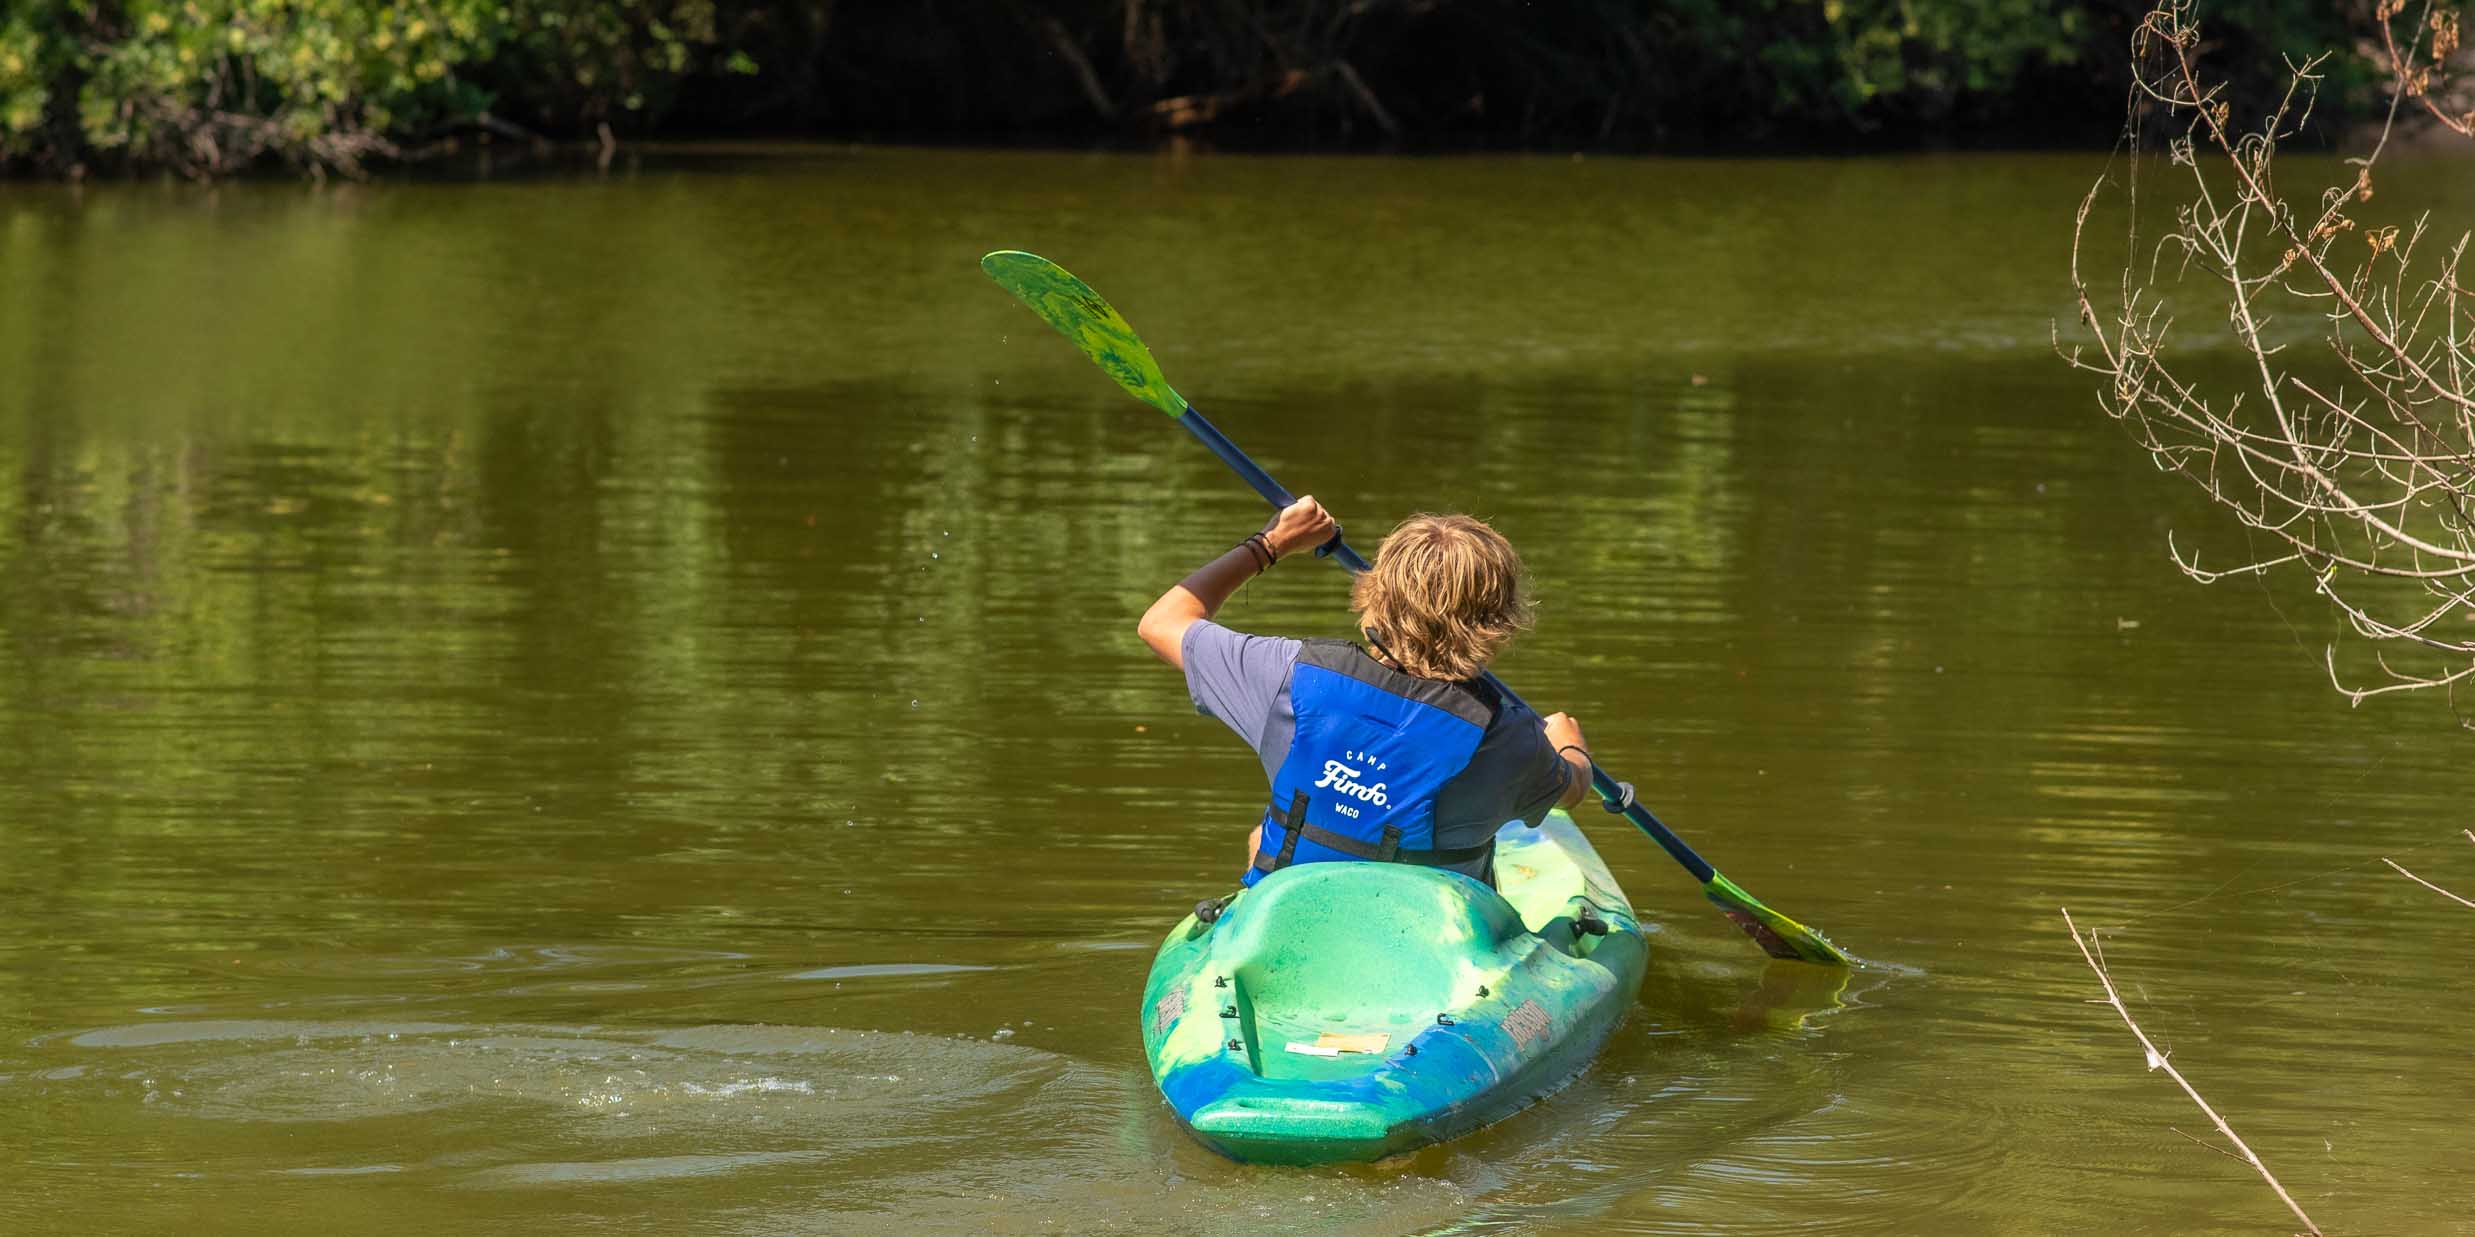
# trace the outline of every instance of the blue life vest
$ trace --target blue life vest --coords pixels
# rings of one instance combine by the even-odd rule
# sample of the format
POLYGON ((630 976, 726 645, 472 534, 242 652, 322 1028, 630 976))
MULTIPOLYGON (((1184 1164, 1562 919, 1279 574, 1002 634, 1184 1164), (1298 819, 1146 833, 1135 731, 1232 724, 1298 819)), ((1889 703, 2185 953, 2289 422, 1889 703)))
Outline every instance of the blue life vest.
POLYGON ((1265 874, 1296 863, 1363 860, 1449 866, 1485 858, 1492 850, 1493 838, 1478 846, 1444 850, 1435 848, 1435 806, 1440 789, 1465 769, 1496 716, 1495 702, 1483 698, 1473 684, 1424 679, 1389 668, 1345 640, 1305 640, 1292 671, 1289 694, 1297 725, 1286 756, 1274 775, 1258 853, 1243 882, 1250 887, 1265 874))

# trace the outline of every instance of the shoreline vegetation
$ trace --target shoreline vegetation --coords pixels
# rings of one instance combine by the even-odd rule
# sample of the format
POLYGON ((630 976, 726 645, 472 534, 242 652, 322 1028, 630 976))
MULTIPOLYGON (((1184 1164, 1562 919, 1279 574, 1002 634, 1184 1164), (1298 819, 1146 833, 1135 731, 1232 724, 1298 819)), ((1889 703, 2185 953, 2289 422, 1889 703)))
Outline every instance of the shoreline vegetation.
MULTIPOLYGON (((1028 0, 848 6, 813 0, 19 0, 0 21, 0 173, 63 178, 171 173, 207 180, 260 170, 358 177, 374 167, 418 163, 485 141, 612 148, 638 139, 756 137, 940 144, 1150 146, 1182 141, 1226 149, 1723 153, 1973 146, 2107 147, 2118 139, 2132 71, 2125 50, 2148 5, 2107 0, 1579 0, 1548 7, 1506 0, 1028 0)), ((2228 84, 2237 110, 2282 91, 2287 62, 2330 53, 2319 102, 2332 134, 2377 115, 2382 65, 2369 14, 2320 0, 2226 0, 2208 5, 2213 61, 2240 69, 2228 84)))

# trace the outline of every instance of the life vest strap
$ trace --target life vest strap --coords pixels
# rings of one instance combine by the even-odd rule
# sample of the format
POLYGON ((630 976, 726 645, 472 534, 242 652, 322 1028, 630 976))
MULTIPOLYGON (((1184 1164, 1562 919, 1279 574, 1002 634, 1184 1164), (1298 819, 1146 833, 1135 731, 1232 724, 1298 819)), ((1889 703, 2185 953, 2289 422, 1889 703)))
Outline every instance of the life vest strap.
POLYGON ((1284 839, 1276 859, 1269 869, 1262 866, 1266 857, 1258 852, 1255 865, 1259 870, 1268 871, 1288 866, 1292 863, 1304 820, 1309 797, 1304 790, 1296 791, 1288 811, 1277 813, 1284 829, 1284 839))
POLYGON ((1278 816, 1285 835, 1277 854, 1258 851, 1253 863, 1254 870, 1267 873, 1293 864, 1297 840, 1302 838, 1356 859, 1443 867, 1464 864, 1490 856, 1494 848, 1493 838, 1478 846, 1433 850, 1406 850, 1398 848, 1399 829, 1386 825, 1379 844, 1374 845, 1306 823, 1303 819, 1306 794, 1298 792, 1290 810, 1278 816))

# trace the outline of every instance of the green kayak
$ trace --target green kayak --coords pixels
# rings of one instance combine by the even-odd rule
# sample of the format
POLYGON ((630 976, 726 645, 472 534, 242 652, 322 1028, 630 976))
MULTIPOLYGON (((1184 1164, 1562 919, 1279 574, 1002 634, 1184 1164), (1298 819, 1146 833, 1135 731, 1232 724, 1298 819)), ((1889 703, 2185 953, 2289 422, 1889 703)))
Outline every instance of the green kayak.
POLYGON ((1202 1143, 1238 1161, 1301 1164, 1374 1159, 1458 1136, 1507 1116, 1570 1082, 1589 1062, 1632 1004, 1645 970, 1647 941, 1633 910, 1578 827, 1559 811, 1536 830, 1509 823, 1496 838, 1498 892, 1457 873, 1406 865, 1361 862, 1304 864, 1276 871, 1226 904, 1208 924, 1190 915, 1169 932, 1150 973, 1142 1007, 1146 1050, 1156 1082, 1179 1119, 1202 1143))

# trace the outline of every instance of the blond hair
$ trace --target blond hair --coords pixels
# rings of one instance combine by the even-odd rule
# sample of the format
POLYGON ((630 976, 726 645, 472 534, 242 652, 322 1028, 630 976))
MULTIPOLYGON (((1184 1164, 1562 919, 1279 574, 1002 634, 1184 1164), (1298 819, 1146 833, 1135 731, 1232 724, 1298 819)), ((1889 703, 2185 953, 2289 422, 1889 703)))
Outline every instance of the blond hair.
POLYGON ((1407 518, 1384 539, 1370 570, 1357 576, 1351 604, 1380 647, 1402 670, 1425 679, 1462 680, 1476 677, 1512 637, 1532 624, 1532 607, 1523 585, 1521 560, 1507 540, 1487 524, 1468 515, 1420 513, 1407 518))

